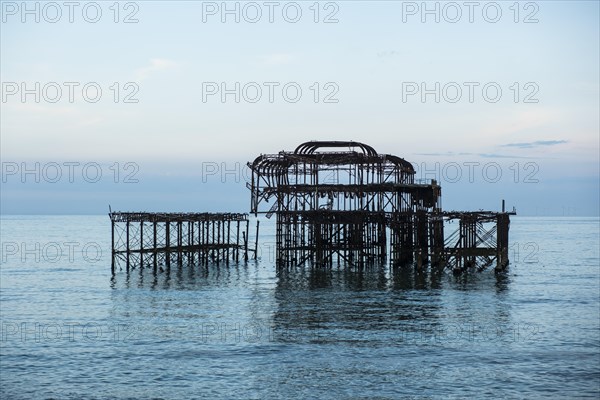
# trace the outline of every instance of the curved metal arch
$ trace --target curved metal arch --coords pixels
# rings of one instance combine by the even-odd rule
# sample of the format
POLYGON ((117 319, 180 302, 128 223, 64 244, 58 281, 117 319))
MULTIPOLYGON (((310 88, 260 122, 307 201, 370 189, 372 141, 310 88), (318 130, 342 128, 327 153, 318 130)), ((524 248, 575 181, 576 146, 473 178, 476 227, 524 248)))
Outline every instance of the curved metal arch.
POLYGON ((294 154, 313 154, 320 148, 339 148, 348 147, 352 148, 357 147, 361 149, 364 154, 370 156, 374 157, 378 156, 378 154, 373 147, 370 146, 363 143, 351 141, 310 141, 301 144, 294 150, 294 154))
POLYGON ((385 155, 386 159, 391 161, 394 164, 400 166, 402 171, 405 172, 412 174, 415 174, 415 170, 412 164, 404 159, 400 157, 392 155, 385 155))

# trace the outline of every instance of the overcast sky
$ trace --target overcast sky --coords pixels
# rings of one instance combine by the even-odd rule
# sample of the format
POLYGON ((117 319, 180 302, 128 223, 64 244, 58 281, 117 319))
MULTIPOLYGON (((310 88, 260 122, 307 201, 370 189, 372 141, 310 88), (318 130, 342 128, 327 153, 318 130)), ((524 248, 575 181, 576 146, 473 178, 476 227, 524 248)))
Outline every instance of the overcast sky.
POLYGON ((417 166, 419 179, 436 177, 442 184, 445 209, 497 209, 503 197, 523 215, 599 215, 599 2, 473 2, 418 2, 227 2, 195 2, 153 2, 77 2, 71 9, 62 2, 2 2, 0 78, 2 82, 1 125, 2 213, 105 213, 109 204, 120 210, 211 211, 248 211, 249 201, 244 164, 260 154, 292 149, 306 140, 352 140, 366 142, 380 152, 400 155, 417 166))

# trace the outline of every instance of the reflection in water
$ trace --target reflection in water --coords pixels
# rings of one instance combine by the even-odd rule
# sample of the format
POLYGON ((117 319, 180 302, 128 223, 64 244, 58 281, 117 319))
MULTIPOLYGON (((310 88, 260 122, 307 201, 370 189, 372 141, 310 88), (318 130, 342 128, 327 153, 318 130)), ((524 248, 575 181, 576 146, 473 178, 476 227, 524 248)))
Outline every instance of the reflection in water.
POLYGON ((511 282, 510 275, 511 274, 507 271, 501 271, 503 272, 498 272, 496 275, 496 282, 495 286, 497 294, 501 294, 506 291, 507 291, 511 282))
POLYGON ((284 342, 315 342, 319 343, 344 342, 373 346, 378 346, 404 340, 407 336, 424 329, 432 332, 438 326, 437 319, 441 309, 440 292, 436 290, 425 291, 419 290, 439 286, 439 280, 429 278, 426 273, 418 273, 413 270, 393 271, 383 265, 362 270, 309 268, 297 267, 278 271, 274 296, 278 303, 273 316, 273 331, 275 339, 284 342))
POLYGON ((230 264, 229 266, 205 265, 191 265, 181 264, 166 270, 159 270, 155 273, 152 268, 141 269, 137 268, 128 272, 118 273, 112 276, 110 280, 111 289, 126 289, 134 287, 140 288, 149 288, 155 290, 181 290, 200 289, 213 286, 228 286, 248 279, 249 269, 257 263, 248 263, 230 264))
MULTIPOLYGON (((2 288, 2 379, 0 398, 85 398, 96 392, 107 398, 192 398, 196 397, 253 398, 326 398, 481 397, 481 387, 489 388, 488 397, 539 397, 543 391, 559 398, 598 397, 598 261, 598 218, 584 221, 529 220, 515 241, 540 240, 539 264, 511 264, 508 273, 495 275, 492 271, 457 276, 429 271, 375 267, 360 271, 295 268, 278 271, 268 262, 203 267, 171 264, 171 270, 153 274, 151 269, 116 272, 109 289, 110 265, 103 262, 91 265, 20 262, 20 257, 10 258, 0 269, 2 288), (565 237, 584 238, 574 249, 565 237), (79 325, 73 338, 66 327, 79 325), (50 329, 35 329, 37 322, 50 329), (20 325, 26 323, 25 340, 20 325)), ((20 243, 36 236, 39 242, 51 236, 46 219, 32 221, 20 237, 21 219, 12 225, 13 241, 20 243)), ((105 227, 87 236, 92 224, 84 218, 68 230, 57 223, 55 232, 67 232, 62 241, 106 238, 105 227)))
POLYGON ((441 288, 441 280, 445 277, 449 277, 449 274, 435 270, 430 271, 411 268, 403 268, 391 269, 387 266, 381 265, 358 270, 354 269, 340 269, 314 268, 301 266, 277 270, 278 285, 290 289, 299 289, 306 290, 326 288, 337 288, 341 290, 390 290, 437 289, 441 288))
MULTIPOLYGON (((362 346, 379 347, 417 341, 435 342, 445 335, 449 327, 493 320, 506 325, 511 324, 510 309, 503 300, 511 279, 505 274, 481 273, 456 276, 434 269, 399 268, 394 269, 381 265, 360 270, 301 267, 282 269, 256 262, 216 266, 180 265, 156 274, 150 268, 112 276, 113 318, 132 318, 146 321, 160 318, 160 324, 191 324, 196 330, 196 339, 205 338, 206 325, 215 339, 230 340, 231 332, 242 331, 248 327, 261 332, 263 341, 271 343, 345 343, 362 346), (496 297, 489 299, 495 288, 496 297)), ((238 332, 237 342, 242 341, 238 332)))
POLYGON ((132 287, 158 289, 188 289, 210 286, 225 286, 248 279, 249 269, 253 267, 272 271, 267 273, 269 277, 276 279, 278 287, 294 290, 311 290, 329 288, 343 290, 440 290, 444 285, 460 290, 489 290, 492 277, 496 291, 500 293, 508 289, 510 282, 510 274, 506 272, 496 273, 488 271, 480 273, 453 275, 446 271, 433 268, 391 268, 387 265, 375 265, 361 269, 327 268, 300 266, 285 268, 276 268, 269 263, 263 264, 259 261, 251 262, 233 263, 229 265, 189 265, 180 262, 169 269, 160 268, 156 273, 152 268, 134 268, 129 271, 123 271, 112 276, 110 281, 112 289, 132 287))

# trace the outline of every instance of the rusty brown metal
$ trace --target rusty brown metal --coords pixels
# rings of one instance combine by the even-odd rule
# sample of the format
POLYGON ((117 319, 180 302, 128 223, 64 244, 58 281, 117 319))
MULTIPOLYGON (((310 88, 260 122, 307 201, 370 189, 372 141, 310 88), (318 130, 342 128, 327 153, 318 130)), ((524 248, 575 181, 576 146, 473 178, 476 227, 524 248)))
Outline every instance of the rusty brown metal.
POLYGON ((158 267, 169 269, 172 263, 183 264, 181 263, 206 265, 210 263, 228 263, 232 261, 248 260, 248 252, 253 250, 248 249, 248 233, 249 225, 248 214, 234 213, 159 213, 137 212, 110 212, 112 232, 112 271, 114 275, 117 264, 124 263, 127 271, 133 268, 151 268, 156 272, 158 267))
MULTIPOLYGON (((276 215, 276 265, 283 268, 304 263, 331 268, 334 264, 357 268, 388 262, 394 266, 406 266, 448 268, 457 273, 470 269, 483 269, 496 262, 496 270, 503 270, 508 264, 508 236, 511 212, 506 212, 502 201, 502 212, 484 211, 441 211, 441 186, 434 179, 427 183, 415 182, 415 170, 410 162, 395 155, 381 154, 367 144, 350 141, 312 141, 300 144, 295 150, 263 155, 247 165, 251 171, 251 198, 250 211, 255 214, 276 215), (445 226, 457 221, 458 228, 446 236, 445 226)), ((170 268, 171 262, 206 265, 211 263, 247 261, 249 251, 256 257, 258 250, 258 220, 253 250, 249 248, 249 214, 231 213, 171 213, 111 212, 113 274, 117 262, 125 262, 126 269, 150 267, 156 272, 159 265, 170 268)))
POLYGON ((479 212, 442 212, 441 207, 441 188, 434 179, 428 183, 415 183, 415 170, 410 162, 394 155, 377 153, 374 148, 363 143, 348 141, 312 141, 300 144, 295 150, 259 156, 248 166, 252 172, 251 188, 251 212, 256 214, 276 215, 276 260, 278 266, 289 266, 306 262, 329 267, 335 263, 361 267, 368 264, 385 262, 389 253, 391 264, 396 265, 416 264, 419 268, 426 264, 449 266, 457 272, 472 266, 487 266, 496 259, 500 270, 509 262, 507 258, 509 213, 479 212), (459 219, 460 230, 446 241, 444 234, 444 222, 459 219), (495 225, 489 229, 483 226, 492 221, 495 225))

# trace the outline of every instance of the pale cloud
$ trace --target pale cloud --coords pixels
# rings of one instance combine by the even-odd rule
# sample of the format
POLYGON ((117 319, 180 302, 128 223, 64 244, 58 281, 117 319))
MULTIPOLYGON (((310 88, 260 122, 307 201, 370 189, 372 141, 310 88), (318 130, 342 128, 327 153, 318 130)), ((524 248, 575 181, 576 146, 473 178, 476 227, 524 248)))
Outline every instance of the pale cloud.
POLYGON ((140 68, 135 71, 135 76, 137 81, 141 81, 147 79, 157 72, 171 70, 177 67, 178 65, 175 61, 164 59, 155 58, 150 60, 150 64, 144 67, 140 68))
POLYGON ((449 151, 447 152, 440 152, 418 153, 413 153, 413 154, 421 156, 449 157, 455 157, 474 156, 484 158, 498 158, 517 159, 515 158, 524 159, 537 159, 538 157, 517 156, 498 153, 484 153, 462 152, 453 152, 449 151))
POLYGON ((519 113, 511 126, 513 132, 514 132, 537 128, 545 126, 560 121, 560 116, 555 111, 547 109, 539 108, 519 113))
POLYGON ((63 129, 84 128, 98 125, 105 122, 106 119, 94 113, 75 105, 64 106, 56 104, 47 105, 36 103, 15 103, 6 105, 6 114, 10 116, 10 123, 17 125, 21 128, 25 127, 31 132, 43 132, 43 127, 49 124, 60 123, 63 129))
POLYGON ((64 106, 52 104, 53 105, 47 105, 36 103, 18 102, 20 103, 8 104, 6 106, 6 111, 10 112, 27 114, 31 116, 51 116, 55 117, 62 116, 72 116, 77 113, 76 106, 64 106))
POLYGON ((508 143, 500 146, 505 147, 512 147, 526 149, 543 146, 553 146, 561 144, 568 143, 568 140, 540 140, 536 141, 530 142, 508 143))
POLYGON ((99 125, 105 122, 105 118, 91 116, 90 117, 82 118, 77 122, 76 127, 90 127, 99 125))
POLYGON ((261 63, 266 66, 277 66, 290 64, 294 58, 292 54, 286 53, 277 53, 261 57, 261 63))
POLYGON ((543 127, 547 127, 562 121, 563 117, 562 113, 558 110, 542 108, 536 108, 530 110, 507 115, 489 127, 485 129, 485 136, 496 135, 505 137, 512 134, 518 134, 525 131, 535 130, 543 127))

